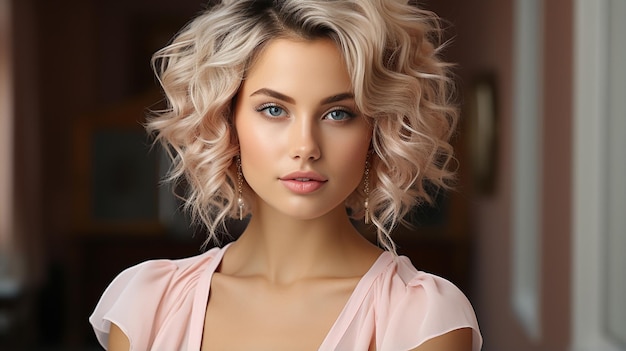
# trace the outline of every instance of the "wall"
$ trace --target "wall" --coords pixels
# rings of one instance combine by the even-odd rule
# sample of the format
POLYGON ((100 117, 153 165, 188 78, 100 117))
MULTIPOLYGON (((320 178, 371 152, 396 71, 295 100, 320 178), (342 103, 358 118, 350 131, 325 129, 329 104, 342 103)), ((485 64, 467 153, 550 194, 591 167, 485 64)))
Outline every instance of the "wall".
POLYGON ((9 15, 11 12, 11 3, 7 0, 0 0, 0 279, 2 278, 3 270, 3 263, 2 259, 11 244, 11 239, 8 232, 12 230, 12 206, 10 206, 12 195, 11 187, 13 176, 10 165, 13 161, 12 153, 13 147, 13 138, 12 134, 13 128, 12 114, 13 107, 12 96, 13 98, 12 85, 12 59, 13 53, 11 47, 12 40, 11 19, 9 15))
POLYGON ((546 0, 544 10, 543 111, 543 157, 541 178, 543 183, 541 232, 540 299, 541 336, 539 340, 530 340, 511 309, 512 218, 512 159, 513 63, 514 0, 470 0, 466 1, 444 0, 433 2, 431 7, 443 17, 453 23, 450 33, 454 35, 454 44, 448 52, 449 57, 460 65, 458 71, 462 89, 466 93, 474 77, 484 72, 494 73, 496 77, 499 148, 497 154, 497 176, 494 193, 488 196, 474 194, 471 208, 472 228, 475 240, 475 257, 474 294, 471 298, 476 308, 485 341, 484 351, 505 350, 541 350, 552 351, 567 350, 570 338, 570 244, 571 157, 572 7, 571 0, 546 0))
POLYGON ((543 336, 540 349, 548 351, 569 350, 571 338, 571 292, 572 270, 571 258, 572 246, 571 206, 572 198, 572 170, 573 77, 573 0, 545 0, 544 77, 544 123, 543 202, 542 248, 543 252, 542 277, 542 314, 543 336))
MULTIPOLYGON (((37 78, 39 98, 39 121, 42 132, 41 139, 43 182, 43 222, 48 231, 46 235, 54 253, 64 251, 64 236, 71 231, 71 207, 69 195, 74 185, 71 174, 73 151, 72 127, 81 119, 88 119, 101 112, 144 93, 150 85, 154 86, 149 64, 150 52, 140 58, 131 55, 138 51, 135 47, 145 45, 147 51, 161 44, 140 42, 141 34, 158 26, 162 23, 176 21, 177 28, 181 26, 199 10, 203 1, 198 0, 178 1, 124 1, 118 0, 102 1, 64 0, 55 1, 31 0, 36 38, 19 38, 35 43, 38 52, 32 65, 37 78)), ((162 38, 163 43, 170 38, 162 38)), ((174 35, 172 30, 167 36, 174 35)))
MULTIPOLYGON (((150 72, 149 57, 142 60, 143 66, 136 70, 136 58, 129 55, 132 45, 140 45, 127 33, 141 33, 143 29, 159 23, 164 19, 175 18, 179 27, 201 8, 202 0, 174 1, 153 1, 13 0, 12 12, 15 90, 14 175, 14 235, 22 253, 28 258, 25 269, 29 281, 28 336, 17 340, 28 346, 37 343, 49 346, 63 345, 75 349, 84 344, 82 330, 87 328, 86 315, 75 319, 77 305, 85 298, 80 291, 71 293, 72 285, 81 284, 67 274, 67 267, 72 267, 73 259, 82 254, 77 248, 78 237, 72 231, 72 195, 75 185, 72 172, 75 149, 73 142, 73 127, 79 121, 137 95, 145 88, 138 71, 150 72)), ((31 349, 26 346, 16 349, 31 349)))

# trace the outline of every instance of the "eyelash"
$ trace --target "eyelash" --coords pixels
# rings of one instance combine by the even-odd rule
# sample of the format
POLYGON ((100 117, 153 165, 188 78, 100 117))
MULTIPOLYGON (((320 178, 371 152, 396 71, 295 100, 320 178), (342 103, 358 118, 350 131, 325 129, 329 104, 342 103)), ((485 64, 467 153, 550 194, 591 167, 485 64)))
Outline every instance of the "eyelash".
POLYGON ((329 115, 334 112, 342 112, 346 114, 348 118, 340 120, 329 119, 331 120, 339 122, 347 121, 352 119, 355 117, 355 113, 347 109, 343 108, 336 108, 334 109, 333 109, 324 114, 325 117, 329 115))
POLYGON ((283 113, 286 113, 286 109, 281 106, 277 104, 271 103, 265 103, 255 108, 256 111, 261 113, 267 118, 273 119, 276 118, 280 117, 278 116, 274 116, 268 115, 268 111, 267 110, 271 108, 277 108, 281 109, 283 113))
MULTIPOLYGON (((324 118, 332 121, 339 122, 345 122, 352 119, 357 115, 349 109, 342 107, 338 107, 327 111, 323 114, 324 118), (326 118, 329 115, 334 112, 344 112, 347 116, 345 119, 337 120, 326 118)), ((286 109, 279 105, 274 103, 265 103, 255 108, 256 112, 262 113, 266 118, 271 119, 276 119, 282 116, 277 116, 269 115, 267 110, 271 108, 276 108, 280 109, 283 113, 287 113, 286 109)))

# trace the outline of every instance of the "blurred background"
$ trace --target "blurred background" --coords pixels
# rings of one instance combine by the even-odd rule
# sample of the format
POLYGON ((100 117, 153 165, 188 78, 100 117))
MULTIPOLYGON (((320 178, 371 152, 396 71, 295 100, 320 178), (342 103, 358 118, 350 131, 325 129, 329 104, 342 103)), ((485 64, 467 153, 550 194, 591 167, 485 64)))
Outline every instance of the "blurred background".
MULTIPOLYGON (((626 98, 626 41, 626 3, 622 0, 425 0, 419 2, 445 19, 445 37, 452 40, 442 56, 455 63, 463 120, 455 143, 460 164, 458 190, 438 198, 438 208, 417 209, 411 216, 416 228, 399 228, 396 234, 401 253, 408 255, 417 267, 449 278, 467 294, 474 305, 485 340, 484 351, 511 350, 626 350, 626 188, 622 180, 626 179, 626 98)), ((176 211, 180 204, 167 188, 157 185, 167 164, 158 149, 152 150, 141 126, 147 108, 159 106, 160 96, 149 66, 150 56, 205 6, 198 0, 0 0, 0 350, 99 350, 87 319, 104 288, 120 270, 146 259, 196 255, 204 238, 201 229, 188 227, 185 216, 176 211)))

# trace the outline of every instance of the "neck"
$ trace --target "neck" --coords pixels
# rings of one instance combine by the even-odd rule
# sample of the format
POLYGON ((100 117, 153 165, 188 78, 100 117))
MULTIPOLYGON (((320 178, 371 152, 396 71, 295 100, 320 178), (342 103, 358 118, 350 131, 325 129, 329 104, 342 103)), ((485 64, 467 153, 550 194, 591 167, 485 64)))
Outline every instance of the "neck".
POLYGON ((369 262, 379 255, 380 250, 372 245, 357 232, 350 222, 344 207, 340 206, 321 217, 309 220, 296 219, 282 215, 270 209, 256 211, 244 233, 229 249, 232 258, 229 262, 225 256, 231 274, 238 274, 260 276, 274 283, 287 284, 301 279, 321 276, 362 274, 364 261, 369 262))

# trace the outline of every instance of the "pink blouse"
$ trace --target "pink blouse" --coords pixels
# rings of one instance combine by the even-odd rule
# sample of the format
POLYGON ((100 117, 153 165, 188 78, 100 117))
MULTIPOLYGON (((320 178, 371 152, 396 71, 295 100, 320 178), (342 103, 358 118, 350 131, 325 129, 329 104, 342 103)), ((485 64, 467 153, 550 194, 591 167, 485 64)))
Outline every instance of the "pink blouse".
MULTIPOLYGON (((473 329, 473 351, 481 350, 482 340, 474 311, 468 300, 460 290, 445 279, 416 270, 408 258, 384 252, 361 279, 318 350, 367 350, 375 334, 376 350, 393 351, 402 351, 414 348, 430 339, 456 329, 468 327, 473 329)), ((107 348, 110 323, 115 323, 129 338, 131 350, 199 350, 201 346, 206 307, 208 300, 211 279, 228 246, 212 249, 198 256, 179 260, 158 260, 148 261, 127 269, 117 276, 105 291, 89 320, 101 345, 107 348)))

